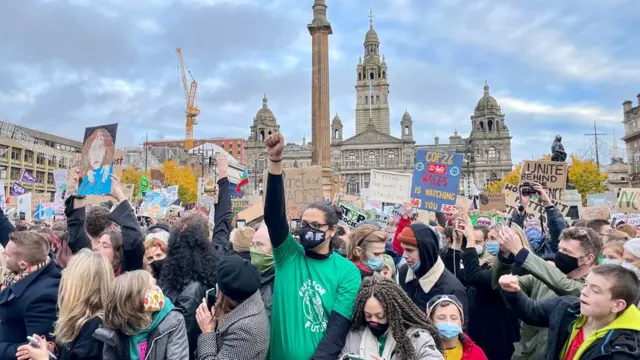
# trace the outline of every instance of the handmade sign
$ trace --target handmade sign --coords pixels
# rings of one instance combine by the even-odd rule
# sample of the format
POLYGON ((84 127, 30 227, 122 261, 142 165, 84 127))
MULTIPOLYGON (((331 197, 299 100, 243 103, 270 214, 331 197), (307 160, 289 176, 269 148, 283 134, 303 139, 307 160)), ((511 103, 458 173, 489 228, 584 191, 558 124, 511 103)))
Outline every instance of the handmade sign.
MULTIPOLYGON (((518 211, 520 204, 518 200, 518 186, 506 183, 503 189, 505 195, 506 211, 510 217, 514 212, 518 211)), ((539 218, 541 215, 546 222, 546 216, 544 213, 544 206, 538 198, 532 197, 529 202, 527 207, 525 210, 528 219, 535 218, 539 218)), ((569 205, 557 200, 551 200, 557 210, 565 217, 567 216, 570 208, 569 205)))
MULTIPOLYGON (((629 224, 637 226, 640 226, 640 213, 612 213, 611 216, 612 220, 614 220, 615 220, 615 223, 622 221, 629 224)), ((612 221, 612 225, 614 222, 612 221)))
MULTIPOLYGON (((288 220, 300 217, 306 206, 312 203, 324 201, 322 183, 322 171, 320 167, 304 167, 300 168, 287 168, 283 170, 283 176, 285 195, 286 212, 288 220)), ((268 191, 268 187, 265 186, 264 194, 268 191)), ((266 177, 267 175, 265 171, 265 179, 264 184, 267 184, 266 177)))
POLYGON ((362 210, 350 204, 346 203, 342 203, 339 205, 342 210, 342 221, 350 227, 354 228, 361 222, 369 218, 368 214, 362 210))
POLYGON ((257 203, 242 211, 237 214, 237 219, 241 219, 246 221, 246 223, 249 223, 260 218, 264 216, 264 207, 262 203, 257 203))
POLYGON ((443 205, 455 205, 459 187, 463 155, 458 153, 445 152, 432 150, 417 150, 413 176, 412 179, 410 199, 414 207, 431 211, 442 211, 443 205))
POLYGON ((240 212, 246 209, 250 206, 250 203, 248 199, 231 199, 232 207, 232 212, 236 215, 240 212))
POLYGON ((31 192, 32 196, 31 197, 31 209, 35 209, 37 204, 42 203, 47 203, 51 202, 51 194, 49 193, 41 193, 31 192))
POLYGON ((552 199, 563 200, 567 179, 568 166, 566 162, 547 161, 537 160, 539 161, 525 160, 523 164, 520 176, 520 184, 527 182, 537 182, 545 188, 552 199))
POLYGON ((480 211, 490 211, 494 210, 499 211, 504 211, 506 207, 506 198, 504 193, 484 193, 479 195, 479 207, 480 211))
POLYGON ((640 188, 624 188, 620 190, 617 200, 617 212, 628 213, 640 213, 640 188))
POLYGON ((481 213, 472 213, 470 217, 471 224, 475 227, 476 226, 481 226, 490 227, 495 224, 504 222, 505 220, 504 216, 499 214, 481 213))
POLYGON ((604 192, 606 193, 592 194, 587 194, 587 207, 604 206, 609 206, 613 210, 615 210, 617 199, 616 195, 612 192, 604 192))
POLYGON ((20 213, 24 213, 26 222, 27 221, 31 221, 32 217, 32 193, 25 193, 25 194, 18 196, 17 206, 17 210, 16 215, 19 215, 20 213))
POLYGON ((123 192, 129 203, 133 203, 133 196, 135 185, 133 184, 123 184, 122 187, 123 192))
POLYGON ((82 153, 82 164, 81 171, 82 181, 79 186, 78 191, 78 195, 84 196, 91 195, 106 195, 111 194, 111 187, 112 181, 111 176, 114 172, 114 161, 116 158, 116 151, 115 147, 118 123, 93 127, 89 127, 85 129, 82 153))
POLYGON ((370 182, 368 198, 370 200, 375 200, 392 203, 403 203, 409 200, 409 196, 411 187, 411 175, 372 169, 370 175, 370 182))
POLYGON ((457 196, 456 199, 456 203, 453 205, 443 205, 441 212, 448 214, 452 214, 456 211, 456 207, 457 208, 465 209, 467 211, 471 210, 471 207, 473 203, 473 201, 464 197, 465 196, 457 196))
POLYGON ((611 211, 610 207, 605 205, 606 206, 584 207, 580 210, 580 219, 585 220, 609 220, 611 216, 611 211))

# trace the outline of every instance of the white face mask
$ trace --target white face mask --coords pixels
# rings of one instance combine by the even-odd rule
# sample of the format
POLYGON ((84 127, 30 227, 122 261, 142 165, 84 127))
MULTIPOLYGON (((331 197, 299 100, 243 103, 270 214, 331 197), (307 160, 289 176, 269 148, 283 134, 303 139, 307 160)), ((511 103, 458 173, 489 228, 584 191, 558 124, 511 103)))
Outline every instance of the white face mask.
POLYGON ((482 255, 484 251, 484 249, 483 245, 477 245, 476 244, 475 249, 478 255, 482 255))

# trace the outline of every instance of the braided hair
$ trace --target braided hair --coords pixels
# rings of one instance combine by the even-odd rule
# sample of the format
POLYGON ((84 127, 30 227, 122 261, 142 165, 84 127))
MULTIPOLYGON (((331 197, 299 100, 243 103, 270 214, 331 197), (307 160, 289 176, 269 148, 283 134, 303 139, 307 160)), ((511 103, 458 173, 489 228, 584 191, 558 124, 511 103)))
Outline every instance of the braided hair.
POLYGON ((367 301, 374 296, 381 304, 388 320, 390 329, 396 342, 397 358, 401 360, 412 360, 417 358, 416 352, 407 334, 406 328, 413 327, 426 330, 434 340, 439 351, 444 354, 444 346, 436 328, 425 312, 415 305, 400 286, 392 280, 384 277, 375 275, 364 279, 357 295, 352 320, 352 329, 356 330, 366 326, 364 310, 367 301))

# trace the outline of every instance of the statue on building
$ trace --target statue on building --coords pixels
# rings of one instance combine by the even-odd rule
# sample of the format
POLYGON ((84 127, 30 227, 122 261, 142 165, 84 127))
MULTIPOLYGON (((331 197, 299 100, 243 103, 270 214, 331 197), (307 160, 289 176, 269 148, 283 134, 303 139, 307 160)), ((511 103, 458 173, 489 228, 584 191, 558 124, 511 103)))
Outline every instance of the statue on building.
POLYGON ((557 135, 552 145, 551 150, 552 155, 551 160, 552 161, 562 162, 566 161, 567 155, 565 151, 564 147, 561 142, 562 141, 562 137, 561 135, 557 135))

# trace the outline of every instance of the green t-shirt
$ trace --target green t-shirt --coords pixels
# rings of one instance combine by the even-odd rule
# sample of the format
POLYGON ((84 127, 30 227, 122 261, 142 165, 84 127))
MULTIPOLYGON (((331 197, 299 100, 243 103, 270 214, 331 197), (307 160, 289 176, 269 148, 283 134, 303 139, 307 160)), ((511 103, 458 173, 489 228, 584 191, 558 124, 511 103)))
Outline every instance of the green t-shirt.
POLYGON ((271 318, 270 358, 274 360, 290 359, 295 360, 309 360, 326 333, 328 319, 333 310, 347 318, 351 318, 355 299, 361 283, 361 276, 356 266, 347 259, 333 252, 326 260, 315 260, 305 256, 303 248, 290 233, 284 243, 274 250, 275 268, 275 277, 271 318))

